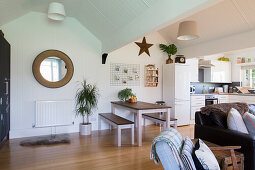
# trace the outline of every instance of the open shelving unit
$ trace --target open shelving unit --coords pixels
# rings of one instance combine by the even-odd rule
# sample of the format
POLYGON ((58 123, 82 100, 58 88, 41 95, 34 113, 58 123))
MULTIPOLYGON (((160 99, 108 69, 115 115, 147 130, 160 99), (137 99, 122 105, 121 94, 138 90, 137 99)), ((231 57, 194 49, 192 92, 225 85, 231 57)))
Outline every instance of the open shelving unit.
POLYGON ((155 67, 155 65, 151 64, 147 65, 145 67, 145 87, 156 87, 158 86, 158 82, 159 76, 158 68, 155 67))

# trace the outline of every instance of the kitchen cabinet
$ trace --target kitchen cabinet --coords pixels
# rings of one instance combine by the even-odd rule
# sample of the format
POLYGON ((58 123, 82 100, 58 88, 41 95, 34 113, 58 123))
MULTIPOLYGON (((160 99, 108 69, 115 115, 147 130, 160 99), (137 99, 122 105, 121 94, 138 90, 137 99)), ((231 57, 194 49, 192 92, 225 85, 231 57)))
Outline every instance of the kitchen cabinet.
POLYGON ((218 103, 229 103, 229 95, 219 95, 218 98, 218 103))
POLYGON ((199 59, 188 59, 187 58, 186 63, 189 67, 189 70, 190 82, 199 82, 199 71, 198 67, 199 59))
POLYGON ((215 65, 209 68, 204 68, 204 80, 205 82, 222 83, 231 83, 231 62, 223 61, 211 60, 211 64, 213 65, 215 65))
POLYGON ((200 111, 200 107, 201 108, 205 106, 205 96, 203 95, 191 95, 191 100, 190 105, 191 103, 190 115, 190 119, 191 123, 194 123, 195 121, 195 113, 198 111, 200 111))
POLYGON ((10 45, 2 35, 0 35, 0 146, 9 138, 10 122, 10 74, 10 45))
POLYGON ((237 102, 243 102, 249 104, 255 104, 255 94, 254 96, 252 95, 229 95, 229 101, 230 103, 237 102))

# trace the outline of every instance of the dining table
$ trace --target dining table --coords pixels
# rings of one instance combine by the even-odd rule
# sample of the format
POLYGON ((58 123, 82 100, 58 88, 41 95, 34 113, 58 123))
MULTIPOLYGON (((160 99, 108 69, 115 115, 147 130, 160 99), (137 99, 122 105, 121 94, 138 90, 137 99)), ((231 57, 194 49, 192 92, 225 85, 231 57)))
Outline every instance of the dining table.
POLYGON ((111 109, 113 114, 116 114, 116 109, 122 109, 130 111, 132 113, 136 114, 137 130, 137 140, 138 146, 142 146, 142 114, 147 113, 153 113, 162 112, 166 114, 166 127, 169 128, 170 126, 170 111, 171 107, 169 106, 150 103, 139 101, 135 102, 135 103, 120 101, 112 101, 111 104, 111 109))

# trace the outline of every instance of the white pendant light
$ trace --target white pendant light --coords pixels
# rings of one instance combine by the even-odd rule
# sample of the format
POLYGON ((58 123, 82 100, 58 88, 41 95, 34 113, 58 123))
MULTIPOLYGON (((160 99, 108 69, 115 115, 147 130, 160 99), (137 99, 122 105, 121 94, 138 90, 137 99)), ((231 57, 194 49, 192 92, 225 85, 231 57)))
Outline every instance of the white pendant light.
POLYGON ((198 30, 197 27, 197 23, 194 21, 184 21, 179 24, 179 27, 177 39, 180 40, 191 40, 199 38, 198 30))
POLYGON ((48 11, 48 18, 49 18, 53 20, 57 20, 59 21, 64 20, 65 16, 66 16, 64 6, 63 4, 55 2, 51 2, 53 3, 50 3, 48 11))

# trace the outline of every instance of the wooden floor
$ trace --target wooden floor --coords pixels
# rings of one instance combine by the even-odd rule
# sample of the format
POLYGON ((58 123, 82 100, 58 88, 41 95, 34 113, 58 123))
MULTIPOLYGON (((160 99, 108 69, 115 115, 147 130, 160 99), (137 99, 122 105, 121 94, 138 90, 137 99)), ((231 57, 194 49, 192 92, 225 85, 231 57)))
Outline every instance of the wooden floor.
MULTIPOLYGON (((0 151, 0 170, 10 169, 15 170, 29 169, 34 170, 43 169, 66 170, 64 169, 72 170, 81 169, 92 170, 97 169, 102 170, 119 169, 123 170, 128 169, 132 170, 136 169, 140 170, 145 169, 163 169, 162 165, 155 165, 153 160, 150 160, 150 149, 153 138, 158 135, 160 131, 158 126, 153 125, 147 126, 143 129, 143 147, 130 146, 130 129, 123 130, 122 137, 123 147, 117 147, 114 145, 115 141, 115 130, 94 131, 91 136, 80 136, 79 133, 74 133, 70 134, 71 144, 64 144, 49 146, 23 147, 18 143, 26 138, 10 140, 0 151)), ((194 126, 184 126, 177 129, 182 135, 184 137, 188 136, 194 139, 194 126)))

